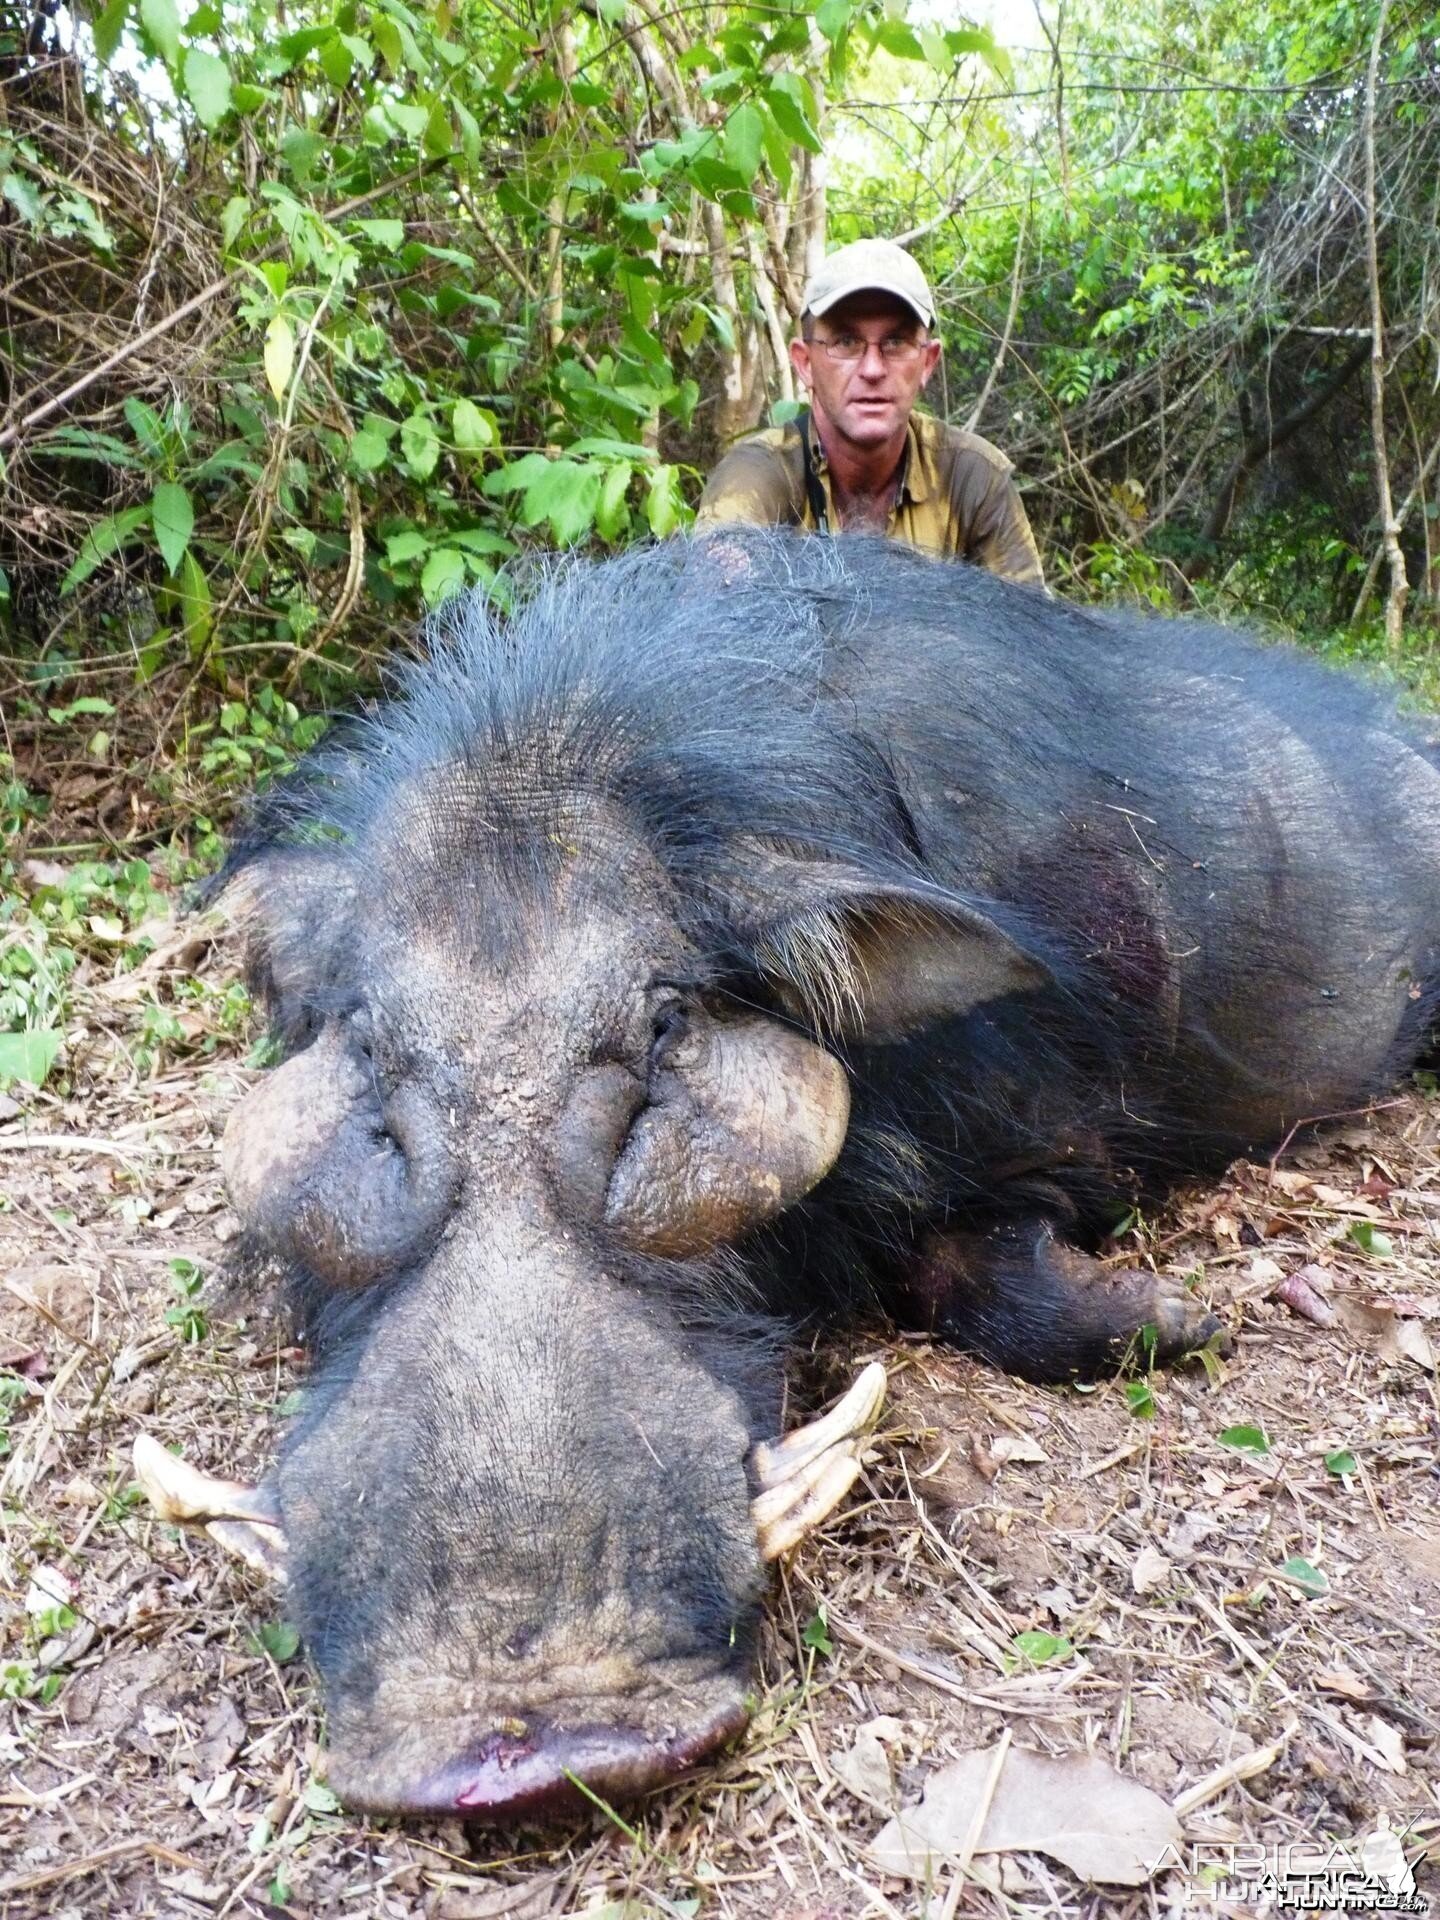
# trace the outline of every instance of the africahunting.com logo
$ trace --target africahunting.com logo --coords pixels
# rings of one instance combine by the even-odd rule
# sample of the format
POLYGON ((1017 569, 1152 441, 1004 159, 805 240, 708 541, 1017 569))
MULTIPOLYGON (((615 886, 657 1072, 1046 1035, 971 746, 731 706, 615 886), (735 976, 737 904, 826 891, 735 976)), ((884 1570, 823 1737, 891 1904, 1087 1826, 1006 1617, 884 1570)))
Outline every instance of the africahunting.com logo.
POLYGON ((1241 1908, 1252 1913, 1399 1913, 1424 1916, 1432 1910, 1429 1897, 1417 1891, 1414 1867, 1426 1850, 1423 1844, 1407 1848, 1407 1836, 1383 1825, 1361 1839, 1348 1842, 1243 1843, 1214 1841, 1167 1847, 1153 1871, 1171 1870, 1179 1877, 1169 1883, 1178 1906, 1190 1911, 1201 1905, 1227 1911, 1241 1908))

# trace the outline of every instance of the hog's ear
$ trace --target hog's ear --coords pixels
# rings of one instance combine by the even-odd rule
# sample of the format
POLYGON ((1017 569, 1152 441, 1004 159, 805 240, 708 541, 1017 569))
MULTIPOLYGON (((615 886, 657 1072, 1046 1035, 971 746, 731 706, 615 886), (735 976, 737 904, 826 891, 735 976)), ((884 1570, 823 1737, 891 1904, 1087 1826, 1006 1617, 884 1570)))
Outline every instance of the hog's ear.
POLYGON ((763 970, 775 983, 787 1008, 839 1039, 863 1043, 897 1042, 926 1025, 962 1016, 988 1001, 1041 988, 1053 980, 1048 968, 982 906, 940 888, 874 883, 864 876, 829 867, 796 868, 790 874, 790 905, 766 921, 754 945, 763 970))
POLYGON ((211 901, 242 935, 247 978, 253 993, 262 1000, 282 1037, 292 1038, 299 1011, 334 991, 344 976, 356 928, 357 903, 351 870, 337 849, 321 847, 271 848, 247 858, 222 878, 211 901))

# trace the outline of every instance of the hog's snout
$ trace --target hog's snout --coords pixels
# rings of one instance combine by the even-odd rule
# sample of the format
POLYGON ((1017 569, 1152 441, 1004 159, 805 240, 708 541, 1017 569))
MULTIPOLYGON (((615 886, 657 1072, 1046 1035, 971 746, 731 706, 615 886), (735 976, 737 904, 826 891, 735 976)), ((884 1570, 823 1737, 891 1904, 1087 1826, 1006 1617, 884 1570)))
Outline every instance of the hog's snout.
POLYGON ((668 1724, 649 1729, 618 1720, 568 1723, 519 1716, 458 1746, 453 1755, 436 1764, 434 1732, 427 1753, 412 1752, 406 1740, 358 1755, 341 1744, 331 1747, 327 1780, 348 1807, 374 1814, 456 1816, 479 1821, 505 1821, 579 1813, 598 1799, 612 1805, 665 1785, 736 1738, 747 1724, 751 1703, 733 1684, 720 1699, 689 1712, 672 1710, 668 1724))

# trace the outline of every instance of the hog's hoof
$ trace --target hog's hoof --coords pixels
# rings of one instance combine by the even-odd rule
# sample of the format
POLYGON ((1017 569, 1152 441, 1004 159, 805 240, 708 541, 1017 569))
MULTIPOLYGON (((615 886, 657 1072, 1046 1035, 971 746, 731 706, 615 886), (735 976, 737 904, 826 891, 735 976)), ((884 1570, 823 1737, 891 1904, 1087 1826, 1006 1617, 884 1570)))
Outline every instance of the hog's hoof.
POLYGON ((1125 1271, 1115 1277, 1131 1284, 1139 1297, 1140 1315, 1133 1337, 1137 1359, 1151 1359, 1160 1364, 1170 1364, 1208 1345, 1218 1334, 1217 1349, 1226 1354, 1234 1344, 1222 1321, 1189 1291, 1182 1281, 1172 1276, 1156 1275, 1141 1271, 1125 1271), (1145 1330, 1153 1327, 1154 1347, 1150 1353, 1145 1330))
POLYGON ((1061 1238, 1047 1219, 999 1221, 984 1231, 945 1231, 928 1235, 905 1279, 902 1303, 912 1324, 951 1340, 1010 1372, 1035 1381, 1095 1380, 1109 1376, 1123 1360, 1170 1362, 1208 1344, 1222 1326, 1176 1279, 1141 1270, 1109 1268, 1061 1238), (1153 1345, 1141 1334, 1153 1327, 1153 1345))

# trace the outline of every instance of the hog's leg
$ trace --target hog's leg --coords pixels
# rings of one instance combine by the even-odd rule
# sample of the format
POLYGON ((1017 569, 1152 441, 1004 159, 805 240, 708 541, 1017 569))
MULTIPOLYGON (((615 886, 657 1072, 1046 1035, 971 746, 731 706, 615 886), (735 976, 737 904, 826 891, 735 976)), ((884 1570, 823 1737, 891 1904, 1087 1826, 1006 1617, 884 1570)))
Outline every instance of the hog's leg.
POLYGON ((1047 1381, 1095 1377, 1112 1372, 1146 1326, 1155 1329, 1155 1357, 1164 1363, 1204 1345, 1222 1326, 1178 1281, 1141 1270, 1112 1269, 1058 1239, 1048 1221, 1029 1219, 1002 1223, 984 1231, 933 1233, 922 1243, 904 1279, 902 1313, 907 1321, 1030 1380, 1047 1381))

